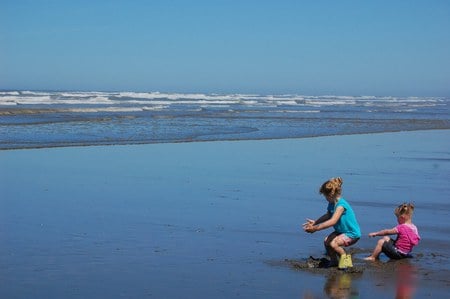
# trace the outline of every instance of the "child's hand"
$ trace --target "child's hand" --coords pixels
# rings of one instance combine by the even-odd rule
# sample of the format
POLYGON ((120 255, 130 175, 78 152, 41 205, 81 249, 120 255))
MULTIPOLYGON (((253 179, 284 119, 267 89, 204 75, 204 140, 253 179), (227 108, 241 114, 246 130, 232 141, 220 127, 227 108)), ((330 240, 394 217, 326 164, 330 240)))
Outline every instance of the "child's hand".
POLYGON ((313 227, 315 222, 314 220, 308 219, 307 218, 307 222, 303 224, 303 228, 305 232, 311 233, 315 232, 314 227, 313 227))
POLYGON ((308 225, 304 227, 305 232, 312 233, 314 233, 316 230, 314 226, 315 225, 309 224, 308 225))
POLYGON ((369 233, 369 237, 373 237, 377 236, 377 233, 375 232, 371 232, 373 233, 369 233))
POLYGON ((306 218, 308 219, 306 219, 307 222, 303 224, 303 228, 308 227, 306 226, 314 225, 315 221, 311 219, 306 218))

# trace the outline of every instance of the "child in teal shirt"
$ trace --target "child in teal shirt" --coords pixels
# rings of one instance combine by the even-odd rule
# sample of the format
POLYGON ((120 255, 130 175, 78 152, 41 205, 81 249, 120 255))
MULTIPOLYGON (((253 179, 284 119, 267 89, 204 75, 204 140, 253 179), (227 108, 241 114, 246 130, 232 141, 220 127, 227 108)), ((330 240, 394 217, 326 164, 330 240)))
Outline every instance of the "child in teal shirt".
POLYGON ((324 242, 325 248, 331 260, 322 266, 338 266, 341 270, 352 266, 351 256, 345 252, 344 247, 355 244, 361 236, 360 228, 353 210, 347 201, 341 196, 343 179, 339 177, 328 180, 321 185, 320 192, 328 202, 327 212, 316 220, 309 219, 303 224, 303 228, 306 232, 311 233, 328 228, 333 226, 334 231, 325 238, 324 242))

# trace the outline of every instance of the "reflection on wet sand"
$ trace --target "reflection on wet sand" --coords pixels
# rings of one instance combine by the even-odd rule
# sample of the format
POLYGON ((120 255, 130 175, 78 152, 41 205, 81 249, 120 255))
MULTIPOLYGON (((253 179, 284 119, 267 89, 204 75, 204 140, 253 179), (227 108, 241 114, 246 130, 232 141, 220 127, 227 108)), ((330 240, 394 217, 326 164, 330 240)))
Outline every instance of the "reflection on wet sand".
MULTIPOLYGON (((393 295, 395 292, 395 296, 389 295, 389 298, 404 299, 410 299, 414 298, 417 284, 417 275, 418 275, 416 266, 407 260, 400 261, 395 261, 381 262, 372 264, 377 270, 373 273, 376 273, 376 285, 380 287, 387 287, 386 290, 393 295)), ((358 287, 354 282, 364 274, 359 274, 343 272, 334 272, 328 275, 323 287, 323 294, 314 293, 310 291, 303 294, 302 298, 307 299, 327 298, 334 299, 339 299, 360 298, 360 293, 358 287)))
POLYGON ((358 290, 352 287, 352 276, 344 272, 344 273, 331 276, 326 280, 324 287, 324 291, 328 298, 337 299, 355 298, 359 298, 359 294, 358 290))
POLYGON ((410 259, 396 260, 391 260, 384 262, 379 261, 370 264, 376 270, 372 272, 375 274, 375 285, 379 287, 385 287, 388 292, 394 294, 393 298, 402 299, 409 299, 413 298, 416 290, 418 278, 418 269, 410 259))
MULTIPOLYGON (((360 276, 361 275, 355 276, 355 274, 351 274, 344 272, 337 272, 328 276, 323 287, 323 291, 327 298, 336 299, 359 298, 359 292, 357 288, 352 284, 352 280, 360 276)), ((316 296, 311 293, 306 293, 302 298, 307 299, 324 298, 321 296, 316 296)))
POLYGON ((416 267, 412 264, 408 262, 404 263, 398 263, 396 269, 396 299, 408 299, 413 298, 416 289, 417 279, 417 271, 416 267))

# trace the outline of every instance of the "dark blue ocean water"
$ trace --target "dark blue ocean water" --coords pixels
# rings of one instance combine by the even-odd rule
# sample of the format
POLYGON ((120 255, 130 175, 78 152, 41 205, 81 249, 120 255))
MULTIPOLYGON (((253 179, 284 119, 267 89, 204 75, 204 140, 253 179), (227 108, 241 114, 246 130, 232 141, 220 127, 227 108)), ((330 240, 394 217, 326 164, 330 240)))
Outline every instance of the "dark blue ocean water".
POLYGON ((146 93, 126 92, 59 92, 3 91, 0 95, 0 149, 8 149, 89 145, 128 144, 229 140, 272 139, 399 131, 439 129, 450 129, 450 99, 433 97, 402 97, 267 95, 225 94, 183 94, 150 92, 146 93))

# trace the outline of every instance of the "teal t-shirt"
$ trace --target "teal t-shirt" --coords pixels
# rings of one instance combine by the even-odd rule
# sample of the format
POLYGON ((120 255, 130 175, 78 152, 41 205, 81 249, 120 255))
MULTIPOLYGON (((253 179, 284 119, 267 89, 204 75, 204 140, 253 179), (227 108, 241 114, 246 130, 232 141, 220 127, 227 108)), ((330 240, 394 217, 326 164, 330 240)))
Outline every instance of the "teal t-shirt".
POLYGON ((341 206, 345 209, 339 220, 334 226, 335 231, 339 233, 343 233, 349 237, 355 239, 361 237, 361 233, 360 228, 353 210, 349 204, 344 198, 340 198, 336 204, 330 202, 326 210, 333 215, 337 207, 341 206))

